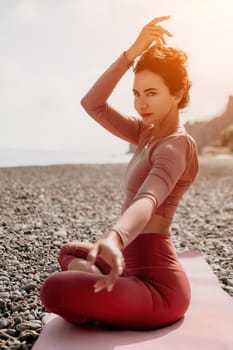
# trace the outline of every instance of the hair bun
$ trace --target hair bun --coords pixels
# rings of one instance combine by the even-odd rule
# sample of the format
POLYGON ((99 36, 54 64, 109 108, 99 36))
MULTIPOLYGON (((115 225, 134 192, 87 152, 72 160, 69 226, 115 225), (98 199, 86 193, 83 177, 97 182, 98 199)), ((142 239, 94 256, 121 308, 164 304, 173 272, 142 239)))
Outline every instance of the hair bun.
POLYGON ((164 61, 174 62, 175 63, 179 65, 186 65, 186 64, 188 60, 188 55, 183 51, 179 49, 173 47, 161 46, 157 46, 156 44, 154 45, 153 45, 148 49, 147 54, 151 54, 154 58, 160 59, 164 61))

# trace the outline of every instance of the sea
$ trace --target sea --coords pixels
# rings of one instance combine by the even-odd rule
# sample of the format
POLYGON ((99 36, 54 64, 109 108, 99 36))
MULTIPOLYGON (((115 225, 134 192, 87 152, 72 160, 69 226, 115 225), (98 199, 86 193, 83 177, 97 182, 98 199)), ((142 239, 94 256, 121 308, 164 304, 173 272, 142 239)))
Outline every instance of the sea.
MULTIPOLYGON (((55 151, 33 150, 20 150, 4 149, 0 149, 0 168, 7 167, 39 166, 55 165, 76 164, 105 164, 124 163, 128 163, 132 157, 132 153, 127 152, 123 153, 86 152, 70 151, 55 151)), ((208 155, 199 156, 200 162, 209 160, 210 161, 227 161, 233 163, 233 154, 224 154, 208 155)))
POLYGON ((34 166, 45 166, 49 165, 70 164, 101 164, 124 163, 128 163, 132 156, 132 153, 108 153, 94 152, 62 151, 21 150, 4 149, 0 149, 0 167, 11 167, 34 166))

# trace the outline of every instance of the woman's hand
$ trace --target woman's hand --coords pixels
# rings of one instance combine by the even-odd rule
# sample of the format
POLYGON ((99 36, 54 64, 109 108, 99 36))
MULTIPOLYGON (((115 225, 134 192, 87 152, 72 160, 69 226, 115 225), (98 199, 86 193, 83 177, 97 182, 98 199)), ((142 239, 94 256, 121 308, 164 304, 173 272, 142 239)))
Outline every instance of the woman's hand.
POLYGON ((164 16, 162 17, 154 18, 154 19, 143 27, 139 35, 136 40, 132 45, 126 52, 126 55, 128 59, 132 61, 138 56, 142 54, 145 50, 149 48, 153 41, 157 41, 156 42, 159 46, 167 44, 163 36, 165 34, 171 37, 173 35, 161 26, 157 25, 160 21, 168 20, 171 16, 164 16))
POLYGON ((121 243, 120 237, 114 231, 110 231, 106 236, 100 239, 94 244, 87 257, 87 261, 91 264, 95 263, 97 257, 100 256, 112 267, 111 271, 109 275, 103 277, 96 282, 94 286, 94 290, 96 293, 106 288, 110 293, 119 275, 121 275, 124 269, 125 265, 124 258, 120 248, 122 248, 121 243))

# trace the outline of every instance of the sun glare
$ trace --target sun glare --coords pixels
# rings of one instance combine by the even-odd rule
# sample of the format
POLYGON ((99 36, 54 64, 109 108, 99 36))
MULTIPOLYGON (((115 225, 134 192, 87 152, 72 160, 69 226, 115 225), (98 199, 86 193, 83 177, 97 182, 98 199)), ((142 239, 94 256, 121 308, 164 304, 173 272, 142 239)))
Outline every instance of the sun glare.
POLYGON ((208 0, 207 4, 211 12, 218 18, 220 17, 226 19, 224 20, 229 20, 232 22, 233 5, 233 1, 231 0, 208 0))

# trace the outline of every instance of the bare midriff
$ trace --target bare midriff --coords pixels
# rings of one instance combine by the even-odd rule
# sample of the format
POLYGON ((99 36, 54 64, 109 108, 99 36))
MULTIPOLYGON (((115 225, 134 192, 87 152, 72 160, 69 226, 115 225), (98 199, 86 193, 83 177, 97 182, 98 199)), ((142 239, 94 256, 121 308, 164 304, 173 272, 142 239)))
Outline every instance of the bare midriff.
POLYGON ((172 218, 154 214, 144 229, 142 233, 146 233, 163 234, 169 235, 171 234, 171 230, 172 218))

